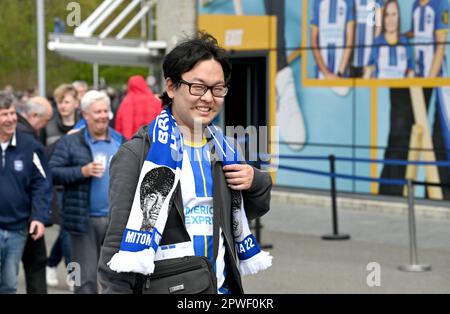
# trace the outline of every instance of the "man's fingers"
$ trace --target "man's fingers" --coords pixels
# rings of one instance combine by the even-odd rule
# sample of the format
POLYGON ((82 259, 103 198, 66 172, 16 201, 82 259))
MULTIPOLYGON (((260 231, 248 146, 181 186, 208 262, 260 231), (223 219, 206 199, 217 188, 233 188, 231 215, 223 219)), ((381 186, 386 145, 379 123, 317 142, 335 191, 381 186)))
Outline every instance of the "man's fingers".
POLYGON ((231 172, 225 172, 226 179, 227 178, 235 178, 242 177, 243 175, 241 171, 235 171, 231 172))
POLYGON ((33 223, 31 223, 29 229, 29 234, 34 234, 35 232, 36 227, 37 229, 37 225, 33 223))
POLYGON ((244 167, 246 166, 243 164, 233 164, 231 165, 227 165, 223 167, 223 170, 226 171, 236 171, 240 170, 244 167))
POLYGON ((239 184, 243 184, 247 181, 245 179, 241 178, 235 178, 231 179, 227 179, 227 183, 230 184, 234 185, 239 184))
POLYGON ((244 190, 248 187, 244 184, 242 184, 234 185, 230 184, 228 185, 230 189, 235 190, 244 190))
POLYGON ((32 239, 35 240, 39 239, 40 238, 44 235, 45 229, 45 227, 40 223, 33 221, 30 225, 29 233, 30 233, 32 239))

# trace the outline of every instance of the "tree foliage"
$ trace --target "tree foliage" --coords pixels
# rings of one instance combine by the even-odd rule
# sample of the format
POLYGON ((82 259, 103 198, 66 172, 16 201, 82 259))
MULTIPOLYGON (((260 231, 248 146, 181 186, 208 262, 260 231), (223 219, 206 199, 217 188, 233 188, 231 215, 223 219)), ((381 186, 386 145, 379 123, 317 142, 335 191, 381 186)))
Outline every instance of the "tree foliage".
MULTIPOLYGON (((1 0, 0 37, 0 90, 7 84, 13 85, 16 90, 23 90, 37 86, 37 61, 36 0, 1 0)), ((75 80, 84 80, 92 85, 92 65, 68 59, 46 49, 46 80, 47 90, 50 92, 61 83, 69 83, 75 80)), ((119 86, 126 84, 129 76, 137 74, 145 76, 149 71, 145 68, 100 66, 100 75, 108 85, 119 86)), ((61 21, 66 21, 66 17, 71 12, 66 9, 70 0, 44 0, 45 6, 45 20, 46 36, 54 30, 54 18, 58 17, 61 21)), ((76 0, 80 5, 82 22, 103 0, 76 0)), ((139 30, 137 26, 130 34, 131 37, 139 37, 139 30)), ((65 33, 73 34, 74 28, 66 25, 65 33)), ((127 21, 126 19, 117 29, 121 28, 127 21)), ((103 23, 110 22, 111 18, 103 23)), ((122 7, 128 3, 125 2, 122 7)))

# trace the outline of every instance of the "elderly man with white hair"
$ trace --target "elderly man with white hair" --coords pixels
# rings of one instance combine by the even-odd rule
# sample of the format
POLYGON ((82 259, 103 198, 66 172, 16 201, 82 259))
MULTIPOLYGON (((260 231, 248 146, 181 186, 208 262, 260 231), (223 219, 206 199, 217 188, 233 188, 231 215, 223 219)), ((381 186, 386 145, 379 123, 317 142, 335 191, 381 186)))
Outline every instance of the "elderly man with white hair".
MULTIPOLYGON (((46 244, 44 236, 35 240, 29 235, 24 249, 22 259, 25 277, 26 288, 27 294, 47 294, 46 275, 46 269, 47 255, 46 244)), ((46 140, 45 128, 53 114, 53 110, 49 101, 43 97, 37 96, 29 99, 25 104, 21 111, 17 115, 17 130, 29 134, 44 145, 46 140)))
POLYGON ((85 81, 77 80, 72 83, 77 92, 77 97, 80 102, 88 90, 88 85, 85 81))
POLYGON ((57 144, 49 164, 51 169, 55 184, 62 184, 65 188, 65 195, 63 205, 63 228, 71 234, 72 254, 72 262, 76 262, 80 266, 71 274, 75 283, 75 293, 97 293, 97 267, 101 245, 103 241, 108 223, 108 208, 109 162, 125 139, 122 135, 109 127, 110 100, 106 94, 98 91, 88 91, 81 100, 82 114, 86 122, 86 126, 78 132, 62 137, 57 144))
POLYGON ((53 113, 52 107, 49 101, 43 97, 37 96, 29 99, 26 103, 23 109, 18 116, 18 123, 17 128, 21 131, 29 134, 41 141, 42 144, 45 145, 45 135, 43 138, 41 132, 45 128, 52 117, 53 113))

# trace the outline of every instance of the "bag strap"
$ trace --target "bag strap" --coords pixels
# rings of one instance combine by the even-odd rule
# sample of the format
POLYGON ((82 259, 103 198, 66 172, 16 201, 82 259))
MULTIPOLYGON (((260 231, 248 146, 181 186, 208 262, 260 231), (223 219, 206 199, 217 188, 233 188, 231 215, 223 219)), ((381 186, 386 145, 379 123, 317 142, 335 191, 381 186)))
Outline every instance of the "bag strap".
MULTIPOLYGON (((220 234, 219 235, 220 230, 220 226, 221 208, 220 203, 219 206, 214 206, 213 213, 213 261, 216 261, 218 253, 219 240, 220 234)), ((216 199, 220 197, 220 194, 217 187, 216 188, 217 184, 214 184, 214 195, 216 199)), ((221 163, 217 161, 213 161, 213 167, 215 168, 219 167, 221 168, 221 163)), ((218 169, 215 172, 213 168, 213 177, 216 172, 219 174, 222 170, 223 169, 218 169)))

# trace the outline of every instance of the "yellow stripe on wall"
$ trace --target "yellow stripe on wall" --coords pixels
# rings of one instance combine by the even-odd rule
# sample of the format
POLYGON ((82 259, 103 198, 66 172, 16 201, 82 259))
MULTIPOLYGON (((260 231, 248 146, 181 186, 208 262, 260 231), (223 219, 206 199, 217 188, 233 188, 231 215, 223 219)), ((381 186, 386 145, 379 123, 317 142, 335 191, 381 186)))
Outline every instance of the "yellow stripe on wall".
MULTIPOLYGON (((307 78, 306 73, 302 73, 303 79, 303 87, 363 87, 370 88, 375 87, 398 88, 408 88, 413 86, 420 87, 442 87, 450 85, 450 78, 415 78, 393 79, 379 79, 375 78, 367 79, 360 78, 354 79, 349 78, 341 79, 327 79, 307 78)), ((304 65, 304 71, 307 71, 305 63, 304 65)))

